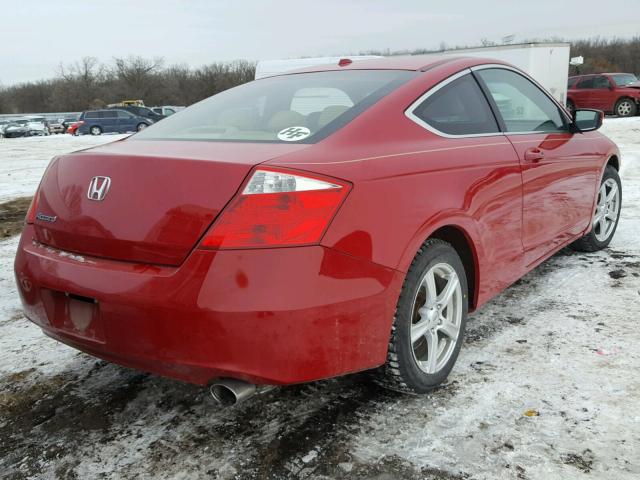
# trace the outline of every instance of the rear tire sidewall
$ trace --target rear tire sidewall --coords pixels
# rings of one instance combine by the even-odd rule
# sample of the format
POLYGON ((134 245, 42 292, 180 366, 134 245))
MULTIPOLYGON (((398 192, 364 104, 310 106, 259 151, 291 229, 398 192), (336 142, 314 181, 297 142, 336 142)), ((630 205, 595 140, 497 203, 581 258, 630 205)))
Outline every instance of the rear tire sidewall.
POLYGON ((428 247, 417 260, 408 274, 403 289, 403 293, 398 304, 395 323, 396 327, 398 364, 405 382, 417 393, 424 393, 444 382, 455 364, 464 339, 468 310, 468 289, 465 271, 461 261, 454 249, 447 245, 438 243, 428 247), (427 374, 416 363, 411 342, 411 328, 414 298, 419 284, 427 270, 439 263, 446 263, 453 267, 459 279, 463 297, 462 318, 457 342, 449 360, 441 370, 433 374, 427 374))

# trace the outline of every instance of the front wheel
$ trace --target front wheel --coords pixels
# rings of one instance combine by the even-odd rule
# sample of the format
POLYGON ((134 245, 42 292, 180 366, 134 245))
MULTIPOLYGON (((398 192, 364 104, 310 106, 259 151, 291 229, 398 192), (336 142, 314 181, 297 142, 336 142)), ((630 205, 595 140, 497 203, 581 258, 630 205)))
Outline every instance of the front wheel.
POLYGON ((92 126, 90 130, 91 135, 101 135, 102 133, 102 129, 98 126, 92 126))
POLYGON ((574 242, 572 246, 575 250, 582 251, 593 252, 607 247, 611 241, 613 237, 617 227, 621 211, 621 195, 622 187, 618 172, 613 166, 608 165, 605 170, 597 197, 597 202, 592 224, 592 229, 587 235, 574 242))
POLYGON ((446 379, 457 359, 463 340, 468 310, 468 294, 465 270, 457 253, 449 243, 437 239, 426 241, 416 256, 407 274, 397 306, 391 333, 386 364, 378 370, 377 381, 386 388, 407 393, 420 394, 428 392, 439 385, 446 379))
POLYGON ((137 125, 137 130, 138 132, 144 130, 148 125, 146 123, 142 122, 137 125))
POLYGON ((622 98, 616 102, 615 109, 615 114, 621 117, 631 117, 636 115, 637 111, 637 106, 634 100, 629 98, 622 98))

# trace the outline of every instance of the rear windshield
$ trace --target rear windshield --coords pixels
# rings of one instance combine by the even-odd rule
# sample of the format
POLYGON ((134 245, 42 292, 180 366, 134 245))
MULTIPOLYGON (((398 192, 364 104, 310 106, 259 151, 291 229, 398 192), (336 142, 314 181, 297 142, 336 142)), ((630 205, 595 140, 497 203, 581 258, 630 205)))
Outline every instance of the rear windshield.
POLYGON ((298 142, 309 143, 317 141, 339 128, 373 103, 413 76, 417 72, 390 70, 349 70, 286 75, 257 80, 226 91, 211 97, 173 115, 136 134, 132 139, 233 141, 286 142, 298 142))
POLYGON ((610 76, 613 79, 617 86, 622 87, 633 83, 638 82, 638 80, 635 75, 631 74, 614 74, 610 76))

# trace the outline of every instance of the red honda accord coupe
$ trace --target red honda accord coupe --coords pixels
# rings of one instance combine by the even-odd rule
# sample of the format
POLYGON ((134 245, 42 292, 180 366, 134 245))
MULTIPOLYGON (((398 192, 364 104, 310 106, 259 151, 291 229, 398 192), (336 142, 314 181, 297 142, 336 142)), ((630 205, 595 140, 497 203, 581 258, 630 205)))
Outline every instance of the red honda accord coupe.
POLYGON ((607 246, 615 232, 621 208, 620 156, 615 144, 596 131, 603 121, 599 110, 576 110, 572 117, 537 83, 510 65, 478 59, 411 56, 342 63, 259 80, 225 91, 174 115, 125 140, 52 159, 32 203, 15 262, 15 272, 26 315, 52 337, 78 349, 119 364, 199 384, 213 384, 214 396, 231 404, 266 386, 310 381, 371 369, 382 385, 408 393, 423 393, 444 381, 457 359, 469 314, 567 244, 590 252, 607 246))

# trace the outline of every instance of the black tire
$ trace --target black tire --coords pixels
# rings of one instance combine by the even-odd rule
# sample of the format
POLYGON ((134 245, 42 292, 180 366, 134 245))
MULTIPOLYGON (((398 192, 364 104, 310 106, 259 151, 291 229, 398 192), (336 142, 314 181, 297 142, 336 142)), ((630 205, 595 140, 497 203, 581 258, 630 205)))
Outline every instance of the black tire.
POLYGON ((142 122, 137 125, 136 129, 138 132, 142 130, 143 130, 149 126, 147 125, 149 124, 142 122))
POLYGON ((637 106, 636 102, 632 99, 627 97, 623 97, 617 101, 614 108, 614 112, 617 116, 622 117, 631 117, 637 115, 637 106))
POLYGON ((415 394, 423 394, 437 387, 447 378, 457 359, 464 337, 468 311, 468 291, 466 275, 463 265, 455 249, 448 243, 438 239, 430 239, 425 242, 416 255, 406 276, 396 309, 390 337, 386 364, 375 371, 374 380, 383 387, 404 393, 415 394), (432 374, 426 373, 418 365, 411 340, 411 328, 414 323, 414 303, 421 282, 426 272, 434 266, 443 262, 455 270, 460 284, 462 299, 462 311, 459 332, 450 357, 444 366, 432 374))
POLYGON ((103 133, 101 127, 97 126, 92 126, 89 130, 90 134, 95 136, 96 135, 100 135, 103 133))
POLYGON ((611 241, 614 235, 618 225, 622 206, 622 187, 619 175, 616 169, 610 165, 606 166, 600 185, 602 185, 609 180, 613 180, 617 184, 619 195, 618 211, 613 228, 607 237, 603 240, 597 238, 596 231, 597 226, 593 224, 591 229, 588 234, 581 238, 571 244, 571 247, 577 251, 590 252, 598 251, 607 247, 611 241))

